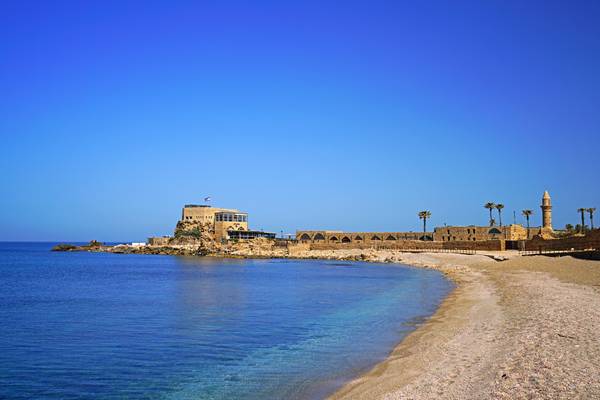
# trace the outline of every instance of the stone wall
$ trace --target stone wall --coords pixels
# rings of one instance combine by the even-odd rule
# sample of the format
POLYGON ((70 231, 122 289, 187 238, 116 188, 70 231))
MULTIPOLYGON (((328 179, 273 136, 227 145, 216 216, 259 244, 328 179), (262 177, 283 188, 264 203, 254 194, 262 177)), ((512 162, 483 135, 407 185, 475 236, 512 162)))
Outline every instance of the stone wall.
POLYGON ((310 243, 304 243, 312 250, 325 250, 348 249, 380 249, 403 250, 471 250, 494 251, 505 251, 505 240, 460 241, 442 242, 431 241, 409 240, 401 240, 393 243, 386 242, 380 243, 359 243, 355 242, 349 243, 320 243, 316 242, 310 243))
MULTIPOLYGON (((435 241, 465 241, 482 241, 499 239, 510 240, 524 240, 528 238, 527 229, 519 224, 510 224, 512 225, 498 226, 453 226, 435 227, 433 236, 435 241)), ((530 228, 530 237, 539 233, 539 228, 530 228)))
POLYGON ((331 231, 296 231, 296 240, 303 243, 330 244, 339 244, 374 245, 383 245, 394 244, 401 241, 406 241, 433 240, 433 232, 353 232, 331 231))
POLYGON ((147 241, 148 245, 153 246, 164 246, 168 245, 171 238, 167 236, 163 236, 165 237, 151 237, 147 239, 147 241))
POLYGON ((527 251, 560 251, 577 250, 600 249, 600 229, 596 229, 585 236, 575 236, 557 239, 545 239, 539 236, 534 237, 532 240, 526 241, 521 245, 521 249, 527 251))
POLYGON ((290 257, 294 257, 299 255, 304 252, 310 250, 310 244, 306 243, 295 243, 291 242, 287 244, 287 247, 288 253, 290 257))

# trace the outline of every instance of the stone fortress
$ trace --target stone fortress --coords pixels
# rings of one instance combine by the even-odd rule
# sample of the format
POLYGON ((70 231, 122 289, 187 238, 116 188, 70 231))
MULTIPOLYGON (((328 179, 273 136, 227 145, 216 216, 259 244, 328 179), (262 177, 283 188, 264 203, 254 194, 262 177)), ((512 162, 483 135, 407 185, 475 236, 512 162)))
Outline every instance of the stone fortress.
POLYGON ((198 245, 209 253, 225 246, 240 244, 271 246, 287 248, 290 254, 301 249, 322 250, 349 249, 382 249, 447 251, 458 250, 494 250, 501 251, 511 249, 525 251, 560 250, 579 248, 586 249, 600 246, 600 229, 592 230, 586 235, 577 232, 555 231, 552 226, 552 202, 547 190, 542 197, 541 206, 542 226, 527 228, 517 223, 497 226, 492 218, 489 226, 449 226, 435 227, 431 232, 348 232, 336 230, 297 230, 295 240, 276 239, 276 233, 250 230, 248 220, 248 213, 234 209, 218 208, 207 205, 189 204, 184 206, 173 236, 153 237, 148 239, 148 246, 167 246, 198 245), (252 242, 256 238, 264 241, 252 242))
POLYGON ((260 238, 275 239, 275 233, 250 230, 248 223, 248 213, 234 209, 218 208, 207 205, 187 204, 182 208, 181 218, 178 222, 175 231, 174 236, 152 237, 148 238, 148 244, 155 246, 162 246, 170 244, 175 240, 184 238, 199 239, 209 239, 215 241, 222 242, 230 240, 246 240, 260 238))
POLYGON ((188 204, 183 207, 181 221, 188 222, 196 222, 208 225, 214 230, 216 240, 229 239, 229 231, 241 232, 240 231, 248 232, 248 214, 234 209, 215 208, 208 205, 202 205, 188 204))
POLYGON ((467 226, 451 226, 435 227, 433 232, 348 232, 328 230, 300 230, 296 232, 296 238, 299 242, 341 247, 377 245, 379 247, 397 247, 393 245, 405 241, 458 242, 485 242, 495 240, 503 240, 508 248, 516 248, 516 242, 529 239, 537 235, 541 235, 547 238, 551 237, 554 232, 552 225, 552 208, 550 195, 546 190, 543 195, 541 204, 542 214, 542 227, 534 227, 528 228, 518 224, 513 224, 502 226, 477 226, 473 225, 467 226))

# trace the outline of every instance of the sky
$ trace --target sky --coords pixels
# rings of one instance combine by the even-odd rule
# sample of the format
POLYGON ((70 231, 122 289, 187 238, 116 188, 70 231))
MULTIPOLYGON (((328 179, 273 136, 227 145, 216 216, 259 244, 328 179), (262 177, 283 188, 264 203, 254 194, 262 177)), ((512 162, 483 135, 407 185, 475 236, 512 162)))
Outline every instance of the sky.
POLYGON ((415 231, 423 229, 416 212, 431 210, 430 226, 488 224, 487 202, 504 203, 504 222, 524 222, 519 210, 533 209, 532 225, 541 224, 541 196, 545 189, 552 195, 555 227, 580 221, 576 208, 599 206, 598 161, 600 132, 600 2, 594 1, 300 1, 201 1, 2 2, 0 28, 0 241, 141 241, 149 236, 171 234, 184 204, 201 202, 210 195, 212 205, 248 211, 250 228, 289 233, 299 229, 333 229, 355 231, 415 231))

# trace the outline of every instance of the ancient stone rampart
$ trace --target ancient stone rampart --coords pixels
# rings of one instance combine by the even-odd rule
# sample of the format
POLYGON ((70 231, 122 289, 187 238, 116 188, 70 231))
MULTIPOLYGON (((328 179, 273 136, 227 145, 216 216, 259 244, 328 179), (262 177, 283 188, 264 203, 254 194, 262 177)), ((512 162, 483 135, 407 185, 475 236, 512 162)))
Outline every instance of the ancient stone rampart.
POLYGON ((325 250, 348 249, 379 249, 402 250, 470 250, 495 251, 501 251, 505 250, 505 240, 463 241, 444 242, 430 241, 418 241, 420 240, 406 241, 405 240, 392 243, 358 243, 354 242, 350 243, 308 243, 311 250, 325 250))
POLYGON ((557 239, 545 239, 539 236, 534 237, 533 240, 525 241, 521 247, 522 250, 527 251, 558 251, 581 250, 596 250, 600 249, 600 229, 596 229, 583 236, 575 236, 557 239))

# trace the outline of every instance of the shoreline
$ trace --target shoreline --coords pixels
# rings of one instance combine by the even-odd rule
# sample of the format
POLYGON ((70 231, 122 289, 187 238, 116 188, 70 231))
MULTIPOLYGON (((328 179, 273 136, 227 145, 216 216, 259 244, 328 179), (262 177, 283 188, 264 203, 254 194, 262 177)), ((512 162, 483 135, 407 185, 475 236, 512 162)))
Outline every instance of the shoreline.
POLYGON ((413 266, 438 269, 455 282, 456 286, 432 316, 402 340, 384 360, 369 371, 347 383, 327 398, 332 399, 419 399, 442 398, 446 399, 583 398, 600 398, 600 350, 597 345, 600 335, 600 263, 567 257, 559 258, 514 256, 504 262, 496 262, 489 258, 443 254, 398 255, 398 262, 413 266))
POLYGON ((446 297, 432 316, 401 340, 384 360, 368 371, 344 384, 327 398, 332 399, 525 399, 534 398, 549 399, 600 398, 600 315, 600 262, 576 259, 572 257, 519 256, 517 252, 482 252, 472 255, 449 253, 407 253, 395 250, 354 249, 334 250, 308 250, 292 254, 283 254, 250 248, 233 254, 213 254, 225 257, 262 258, 319 259, 403 264, 413 267, 437 269, 456 285, 446 297))
MULTIPOLYGON (((427 337, 436 334, 436 330, 443 321, 452 319, 460 325, 465 309, 465 298, 473 295, 473 282, 475 273, 462 265, 445 266, 432 261, 424 262, 416 259, 395 261, 393 262, 417 268, 435 269, 441 273, 455 285, 448 295, 444 298, 434 313, 423 321, 417 328, 406 336, 393 348, 385 359, 366 372, 348 382, 327 398, 332 400, 339 399, 369 399, 383 397, 391 392, 393 387, 401 387, 408 384, 418 376, 418 368, 412 367, 398 371, 397 363, 407 364, 417 358, 423 349, 423 344, 427 342, 427 337), (390 373, 391 368, 395 370, 390 373)), ((495 262, 488 256, 480 255, 490 261, 495 262)), ((474 306, 474 300, 468 301, 470 306, 474 306)), ((429 256, 434 253, 417 253, 429 256)))

